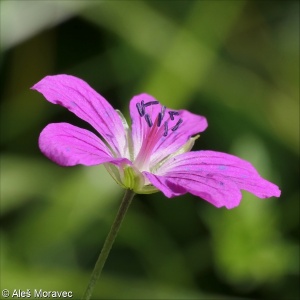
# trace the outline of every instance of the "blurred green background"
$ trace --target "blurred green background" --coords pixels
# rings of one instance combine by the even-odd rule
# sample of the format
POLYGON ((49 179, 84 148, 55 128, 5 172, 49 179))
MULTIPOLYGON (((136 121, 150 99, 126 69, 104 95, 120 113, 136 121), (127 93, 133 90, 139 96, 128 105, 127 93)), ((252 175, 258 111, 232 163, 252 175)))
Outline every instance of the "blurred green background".
POLYGON ((262 176, 279 185, 282 191, 282 197, 261 200, 245 192, 240 206, 232 210, 219 209, 196 197, 188 195, 167 200, 161 193, 136 196, 122 227, 94 294, 95 299, 299 299, 299 18, 299 1, 27 1, 0 1, 1 41, 1 270, 0 289, 33 289, 73 291, 74 299, 79 299, 85 289, 95 262, 118 207, 123 191, 110 177, 103 166, 62 168, 51 162, 40 153, 37 144, 39 133, 50 122, 67 122, 86 128, 90 126, 61 107, 50 104, 39 94, 28 89, 46 75, 63 73, 75 75, 85 80, 117 108, 128 114, 128 104, 133 95, 143 92, 150 93, 165 105, 176 109, 183 108, 207 117, 209 125, 193 149, 208 149, 235 154, 252 162, 262 176))

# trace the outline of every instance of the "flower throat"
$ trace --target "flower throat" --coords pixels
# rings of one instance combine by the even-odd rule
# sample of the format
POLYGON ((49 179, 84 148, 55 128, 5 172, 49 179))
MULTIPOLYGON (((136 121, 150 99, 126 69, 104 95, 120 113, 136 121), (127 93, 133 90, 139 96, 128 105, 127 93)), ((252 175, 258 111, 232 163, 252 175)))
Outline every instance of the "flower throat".
POLYGON ((141 169, 149 171, 150 165, 150 159, 154 148, 157 144, 157 140, 161 138, 161 131, 163 137, 167 137, 169 133, 169 122, 170 120, 176 122, 176 118, 179 118, 176 124, 172 127, 170 129, 174 133, 184 121, 179 117, 179 112, 175 111, 169 111, 166 114, 166 107, 162 105, 161 110, 155 118, 148 113, 147 114, 146 108, 155 105, 159 105, 159 101, 150 101, 146 103, 142 100, 141 102, 135 104, 140 117, 144 119, 151 131, 148 133, 148 137, 143 144, 134 162, 134 165, 141 169))

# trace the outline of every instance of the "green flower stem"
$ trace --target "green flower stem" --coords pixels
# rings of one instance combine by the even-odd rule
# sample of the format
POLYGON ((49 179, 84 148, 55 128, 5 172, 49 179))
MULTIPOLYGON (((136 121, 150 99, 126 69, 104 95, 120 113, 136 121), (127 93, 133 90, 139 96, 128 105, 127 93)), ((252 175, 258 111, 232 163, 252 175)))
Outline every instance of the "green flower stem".
POLYGON ((96 283, 100 275, 107 258, 111 249, 120 227, 133 198, 135 194, 132 190, 127 189, 123 198, 117 214, 109 232, 94 268, 89 283, 82 299, 85 300, 89 300, 91 297, 96 283))

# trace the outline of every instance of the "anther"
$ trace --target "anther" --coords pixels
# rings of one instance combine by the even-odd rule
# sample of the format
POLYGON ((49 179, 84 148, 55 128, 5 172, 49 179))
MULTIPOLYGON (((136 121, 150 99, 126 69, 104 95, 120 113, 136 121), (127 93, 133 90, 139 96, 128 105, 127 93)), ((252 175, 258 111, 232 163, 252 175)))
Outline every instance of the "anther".
POLYGON ((141 109, 143 116, 145 114, 145 110, 144 101, 143 99, 141 102, 141 109))
POLYGON ((158 117, 157 127, 160 127, 162 119, 162 113, 160 113, 159 112, 158 117))
POLYGON ((173 128, 171 129, 173 132, 177 130, 179 126, 183 121, 184 120, 180 119, 179 120, 173 128))
POLYGON ((141 117, 143 117, 145 112, 143 105, 142 107, 140 103, 136 103, 136 105, 138 112, 141 117))
POLYGON ((162 120, 163 120, 166 108, 165 106, 162 106, 161 111, 158 115, 158 119, 157 126, 160 127, 162 120))
POLYGON ((169 113, 171 120, 174 120, 174 115, 179 115, 179 112, 173 111, 171 111, 167 112, 169 113))
POLYGON ((152 101, 148 102, 142 105, 145 107, 152 105, 158 104, 160 102, 156 101, 152 101))
POLYGON ((167 120, 164 124, 164 132, 163 136, 167 136, 168 134, 168 123, 167 120))
POLYGON ((149 114, 145 114, 145 119, 149 127, 152 127, 153 124, 149 114))

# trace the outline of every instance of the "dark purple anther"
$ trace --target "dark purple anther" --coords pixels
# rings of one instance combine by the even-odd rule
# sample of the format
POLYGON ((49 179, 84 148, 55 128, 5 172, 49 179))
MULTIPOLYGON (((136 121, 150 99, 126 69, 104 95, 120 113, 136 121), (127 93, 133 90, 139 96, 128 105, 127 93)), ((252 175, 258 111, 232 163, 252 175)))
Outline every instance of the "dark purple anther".
POLYGON ((152 101, 148 102, 142 105, 145 107, 152 105, 158 104, 160 102, 156 101, 152 101))
POLYGON ((159 112, 158 117, 157 127, 160 127, 162 119, 162 114, 160 113, 159 112))
POLYGON ((166 108, 165 106, 162 106, 161 112, 158 114, 158 120, 157 125, 159 128, 161 124, 164 117, 165 112, 166 108))
POLYGON ((136 103, 136 105, 138 112, 141 117, 143 117, 145 112, 143 105, 142 107, 140 103, 136 103))
POLYGON ((145 119, 149 127, 152 127, 153 124, 149 114, 145 114, 145 119))
POLYGON ((171 120, 174 120, 174 115, 179 115, 179 112, 171 111, 167 112, 169 113, 171 120))
POLYGON ((168 132, 168 123, 167 120, 164 124, 164 132, 163 136, 167 136, 168 132))
POLYGON ((179 120, 176 124, 172 129, 172 131, 176 131, 177 130, 179 126, 183 121, 184 120, 180 119, 179 120))

